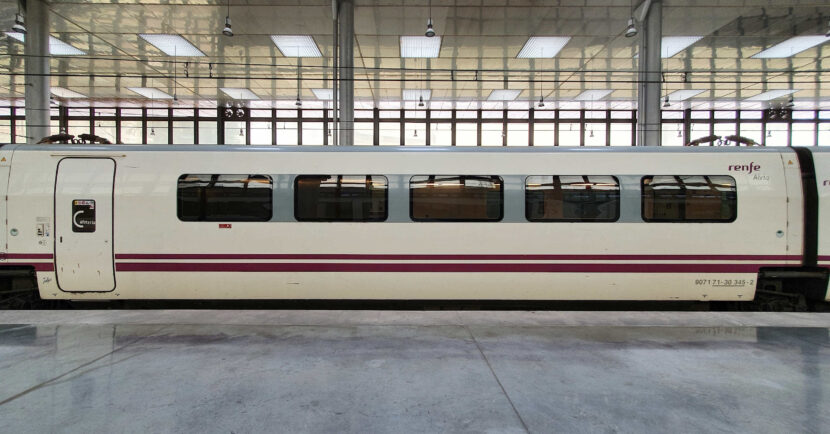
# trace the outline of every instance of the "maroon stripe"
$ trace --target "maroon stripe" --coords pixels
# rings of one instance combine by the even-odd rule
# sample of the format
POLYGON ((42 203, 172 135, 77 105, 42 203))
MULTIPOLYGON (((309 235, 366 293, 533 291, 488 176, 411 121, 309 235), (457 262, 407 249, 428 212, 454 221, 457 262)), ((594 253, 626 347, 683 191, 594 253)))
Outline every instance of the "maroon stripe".
POLYGON ((53 259, 53 254, 38 254, 16 253, 8 253, 4 256, 8 259, 53 259))
POLYGON ((2 265, 26 266, 33 266, 35 270, 41 272, 45 272, 54 271, 54 263, 50 262, 44 262, 40 263, 36 262, 7 262, 2 265))
POLYGON ((769 261, 800 260, 801 255, 627 255, 540 255, 534 254, 520 255, 490 255, 486 254, 476 255, 420 254, 116 254, 116 259, 143 260, 514 260, 518 261, 539 260, 724 260, 769 261))
POLYGON ((756 273, 758 269, 767 264, 602 264, 588 263, 572 264, 504 263, 481 264, 459 263, 279 263, 127 263, 116 263, 116 270, 120 272, 145 272, 149 271, 162 272, 528 272, 551 273, 574 272, 611 273, 756 273))
POLYGON ((830 261, 830 256, 818 256, 818 258, 816 258, 820 261, 830 261))

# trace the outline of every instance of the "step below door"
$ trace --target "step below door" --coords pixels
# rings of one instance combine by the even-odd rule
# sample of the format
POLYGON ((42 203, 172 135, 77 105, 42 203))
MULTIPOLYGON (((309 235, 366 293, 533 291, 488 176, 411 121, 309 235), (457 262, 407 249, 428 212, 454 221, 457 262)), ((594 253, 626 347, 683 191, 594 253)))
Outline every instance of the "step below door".
POLYGON ((113 194, 115 163, 112 159, 80 158, 65 158, 59 162, 55 187, 55 264, 58 285, 61 290, 67 292, 112 291, 115 287, 113 237, 113 194))

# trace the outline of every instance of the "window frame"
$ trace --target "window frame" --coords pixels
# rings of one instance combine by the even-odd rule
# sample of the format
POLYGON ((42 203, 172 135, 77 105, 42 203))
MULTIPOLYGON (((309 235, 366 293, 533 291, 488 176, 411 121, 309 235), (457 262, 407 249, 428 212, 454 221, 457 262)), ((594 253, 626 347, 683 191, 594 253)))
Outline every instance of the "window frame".
POLYGON ((388 176, 384 175, 362 174, 364 175, 346 174, 303 174, 294 176, 293 184, 293 217, 296 222, 327 222, 350 223, 379 223, 388 221, 389 217, 389 180, 388 176), (386 182, 384 190, 383 199, 385 205, 383 218, 378 220, 371 219, 363 220, 324 219, 313 219, 299 218, 297 214, 299 207, 299 192, 298 185, 300 178, 307 177, 335 177, 338 176, 345 176, 382 177, 386 182))
MULTIPOLYGON (((690 223, 694 224, 703 223, 726 224, 736 222, 738 215, 738 205, 739 201, 738 194, 738 184, 736 179, 732 175, 716 174, 703 175, 693 174, 685 174, 681 175, 675 174, 662 174, 658 175, 643 175, 640 179, 640 192, 641 218, 644 223, 690 223), (728 220, 698 219, 663 219, 659 220, 646 218, 645 191, 645 179, 657 177, 658 176, 667 176, 671 177, 692 176, 710 177, 719 176, 730 178, 734 186, 734 192, 735 196, 734 203, 734 215, 728 220)), ((684 205, 684 215, 686 214, 684 205)), ((684 196, 685 198, 685 189, 684 196)))
POLYGON ((274 196, 274 185, 273 176, 266 174, 260 174, 256 173, 248 174, 218 173, 184 173, 177 178, 176 187, 176 214, 179 221, 187 223, 202 222, 209 222, 254 223, 270 222, 274 217, 274 207, 275 203, 274 196), (183 219, 181 213, 180 184, 183 178, 187 176, 215 176, 247 176, 249 179, 254 176, 267 178, 269 182, 269 188, 270 214, 267 219, 246 220, 228 219, 196 219, 198 220, 183 219))
POLYGON ((529 175, 524 178, 524 192, 525 220, 530 223, 614 223, 619 221, 621 216, 622 186, 617 176, 611 175, 600 175, 596 174, 592 175, 529 175), (528 192, 528 181, 530 177, 534 177, 537 176, 550 177, 573 176, 589 177, 594 176, 607 176, 612 178, 616 184, 617 200, 616 199, 615 218, 612 220, 596 220, 574 219, 569 219, 565 218, 561 219, 531 219, 529 215, 529 210, 527 198, 528 192))
POLYGON ((456 174, 448 175, 441 175, 433 174, 431 175, 411 175, 407 183, 407 187, 409 191, 409 213, 410 221, 419 223, 424 222, 434 222, 457 223, 469 222, 484 223, 495 223, 503 221, 505 216, 504 207, 504 196, 505 186, 503 177, 499 175, 460 175, 456 174), (416 177, 447 177, 486 178, 492 180, 492 178, 498 178, 500 187, 499 190, 499 219, 454 219, 432 218, 425 219, 415 218, 413 213, 414 209, 413 205, 414 193, 415 189, 412 188, 412 180, 416 177))

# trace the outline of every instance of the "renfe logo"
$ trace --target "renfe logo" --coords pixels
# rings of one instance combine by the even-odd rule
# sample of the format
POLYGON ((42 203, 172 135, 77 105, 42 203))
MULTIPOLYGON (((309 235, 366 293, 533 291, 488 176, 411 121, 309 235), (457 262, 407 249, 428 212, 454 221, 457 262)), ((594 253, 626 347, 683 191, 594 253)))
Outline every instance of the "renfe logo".
POLYGON ((736 165, 729 165, 728 168, 729 171, 740 172, 746 172, 750 174, 759 170, 760 170, 761 166, 753 162, 748 163, 750 164, 736 165))

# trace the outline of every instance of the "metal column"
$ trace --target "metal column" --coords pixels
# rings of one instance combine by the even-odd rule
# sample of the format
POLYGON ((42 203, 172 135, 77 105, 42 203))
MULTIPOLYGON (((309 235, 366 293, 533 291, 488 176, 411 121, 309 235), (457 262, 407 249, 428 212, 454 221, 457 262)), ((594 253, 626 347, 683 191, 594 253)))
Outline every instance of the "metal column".
POLYGON ((662 0, 645 1, 643 12, 641 16, 641 36, 639 50, 638 99, 637 134, 637 146, 661 146, 661 114, 660 97, 662 78, 661 47, 662 31, 662 0))
POLYGON ((352 0, 341 0, 339 10, 339 41, 340 45, 339 60, 340 120, 340 145, 348 146, 353 145, 354 135, 354 73, 353 69, 354 63, 353 49, 354 33, 354 8, 352 0))
POLYGON ((25 109, 27 143, 33 144, 50 134, 50 63, 49 40, 49 12, 46 4, 41 0, 27 0, 26 5, 26 13, 25 18, 27 29, 25 40, 25 109))

